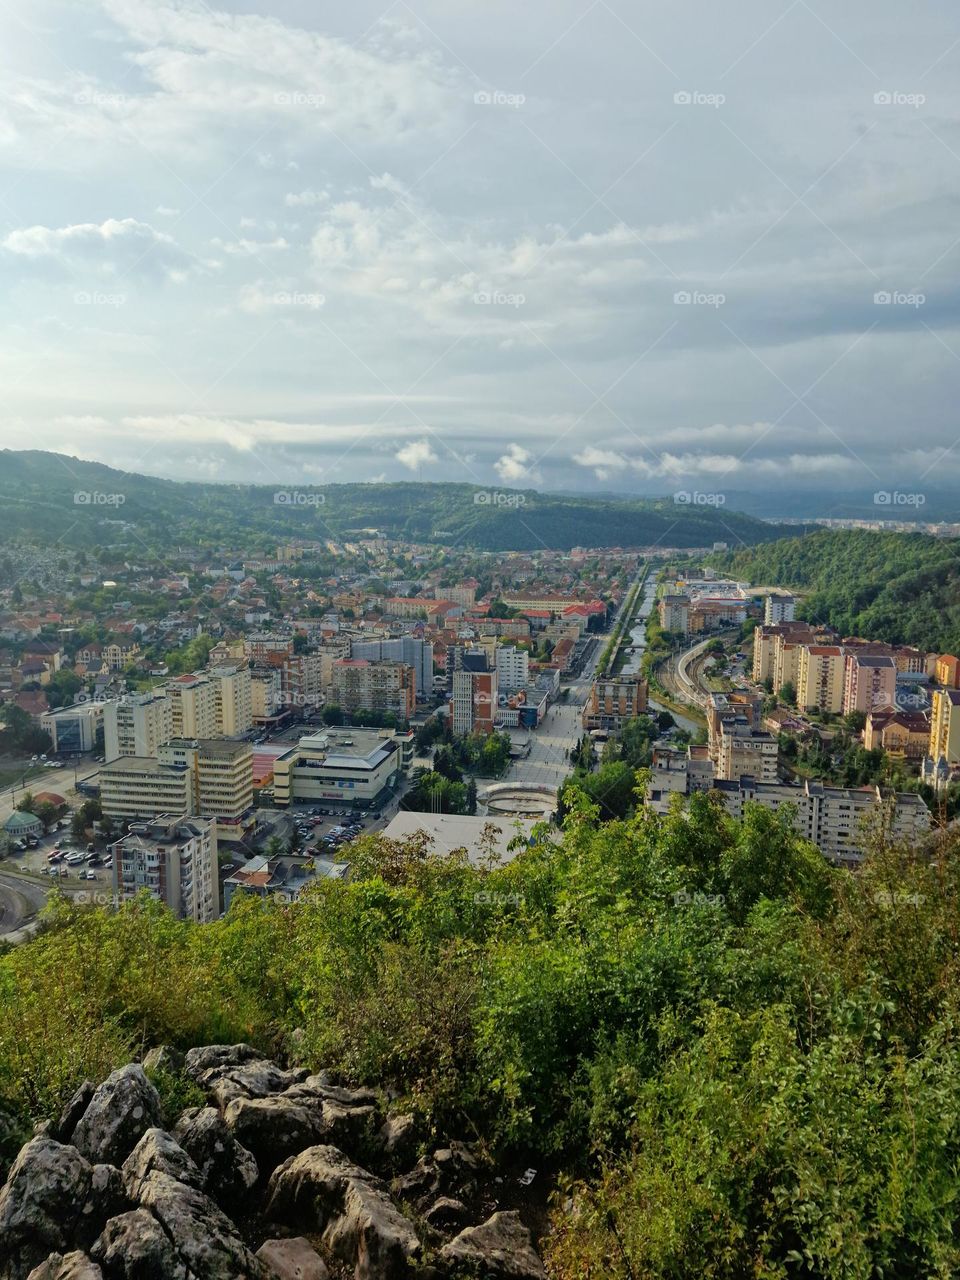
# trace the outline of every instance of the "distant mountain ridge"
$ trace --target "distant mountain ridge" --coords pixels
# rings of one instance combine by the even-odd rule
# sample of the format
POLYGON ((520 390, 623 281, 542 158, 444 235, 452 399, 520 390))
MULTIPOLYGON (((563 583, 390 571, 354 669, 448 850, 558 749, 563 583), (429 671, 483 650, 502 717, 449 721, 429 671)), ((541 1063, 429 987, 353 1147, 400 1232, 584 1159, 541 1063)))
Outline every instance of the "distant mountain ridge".
POLYGON ((295 536, 342 539, 365 529, 408 541, 459 545, 485 551, 568 550, 576 545, 702 547, 721 540, 733 546, 766 542, 798 531, 722 508, 675 501, 671 498, 606 500, 454 483, 405 482, 381 484, 253 485, 182 482, 121 471, 106 465, 48 452, 0 450, 0 540, 85 546, 126 545, 158 551, 175 543, 197 546, 226 545, 255 549, 295 536))

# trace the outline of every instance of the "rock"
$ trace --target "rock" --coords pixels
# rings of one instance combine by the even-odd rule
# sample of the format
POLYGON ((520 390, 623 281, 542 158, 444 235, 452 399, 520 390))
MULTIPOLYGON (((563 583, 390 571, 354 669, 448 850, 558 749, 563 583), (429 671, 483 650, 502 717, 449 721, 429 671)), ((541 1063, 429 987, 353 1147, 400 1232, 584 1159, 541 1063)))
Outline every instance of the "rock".
POLYGON ((100 1229, 101 1224, 111 1217, 124 1212, 131 1207, 120 1171, 111 1165, 97 1164, 92 1167, 88 1195, 81 1208, 76 1233, 77 1241, 86 1245, 91 1241, 100 1229))
POLYGON ((261 1059, 236 1067, 214 1067, 202 1073, 199 1079, 200 1085, 208 1090, 211 1098, 222 1110, 235 1098, 261 1098, 281 1093, 292 1086, 298 1085, 307 1078, 308 1073, 304 1068, 286 1072, 269 1060, 261 1059))
POLYGON ((277 1280, 328 1280, 329 1272, 326 1266, 309 1242, 303 1236, 286 1239, 275 1239, 266 1241, 257 1252, 257 1256, 277 1280))
POLYGON ((266 1280, 263 1267, 241 1240, 234 1225, 209 1197, 202 1192, 158 1171, 152 1171, 141 1183, 141 1206, 152 1213, 174 1245, 179 1261, 183 1263, 191 1280, 266 1280))
POLYGON ((287 1091, 288 1095, 300 1099, 309 1095, 320 1099, 333 1101, 344 1107, 358 1107, 379 1106, 381 1096, 373 1089, 352 1089, 334 1084, 328 1072, 322 1072, 314 1075, 308 1075, 299 1083, 292 1085, 287 1091))
POLYGON ((391 1200, 383 1182, 353 1163, 338 1148, 319 1144, 286 1161, 271 1177, 265 1214, 267 1219, 302 1225, 312 1221, 322 1232, 322 1242, 339 1260, 354 1267, 355 1280, 396 1280, 409 1274, 409 1264, 420 1257, 420 1243, 410 1223, 391 1200))
POLYGON ((170 1134, 159 1128, 150 1128, 142 1137, 124 1164, 122 1170, 124 1185, 133 1201, 140 1201, 140 1189, 144 1179, 152 1172, 156 1170, 197 1189, 202 1189, 201 1174, 195 1163, 170 1134))
POLYGON ((60 1144, 48 1137, 41 1136, 33 1139, 22 1148, 0 1193, 0 1274, 20 1280, 53 1252, 71 1248, 75 1242, 75 1229, 81 1209, 90 1199, 93 1170, 88 1161, 72 1146, 60 1144))
POLYGON ((468 1216, 467 1209, 463 1202, 458 1199, 450 1197, 441 1197, 432 1204, 424 1213, 424 1220, 435 1230, 442 1231, 462 1227, 468 1216))
POLYGON ((146 1130, 160 1124, 161 1114, 160 1098, 139 1064, 129 1064, 111 1074, 95 1091, 84 1113, 75 1127, 71 1140, 74 1146, 87 1158, 120 1166, 128 1156, 146 1130))
POLYGON ((224 1117, 225 1122, 237 1142, 253 1154, 261 1174, 265 1175, 286 1159, 321 1141, 326 1133, 321 1106, 299 1105, 282 1096, 262 1099, 236 1099, 228 1105, 224 1117))
POLYGON ((182 1114, 175 1127, 174 1136, 199 1169, 202 1190, 229 1212, 235 1211, 237 1204, 242 1204, 257 1182, 258 1170, 256 1159, 235 1137, 215 1107, 189 1109, 182 1114))
POLYGON ((186 1052, 183 1071, 198 1082, 203 1073, 214 1068, 226 1069, 239 1066, 255 1060, 262 1060, 263 1055, 247 1043, 232 1045, 216 1045, 193 1048, 186 1052))
POLYGON ((60 1142, 67 1143, 71 1141, 73 1134, 80 1119, 86 1111, 95 1092, 96 1086, 92 1081, 86 1080, 81 1085, 63 1110, 55 1127, 54 1137, 60 1142))
POLYGON ((178 1075, 183 1072, 185 1060, 184 1054, 174 1047, 167 1045, 161 1045, 150 1049, 143 1059, 142 1064, 145 1072, 149 1075, 159 1072, 163 1072, 172 1075, 178 1075))
POLYGON ((91 1248, 91 1254, 110 1280, 188 1280, 186 1268, 177 1256, 174 1245, 152 1214, 141 1208, 110 1219, 91 1248))
POLYGON ((475 1191, 479 1162, 470 1145, 460 1142, 452 1142, 448 1147, 439 1149, 429 1156, 422 1157, 414 1168, 405 1175, 394 1180, 393 1191, 402 1198, 415 1201, 420 1206, 440 1195, 455 1195, 459 1198, 467 1198, 475 1191))
POLYGON ((79 1251, 74 1251, 64 1255, 53 1253, 29 1274, 28 1280, 103 1280, 102 1269, 84 1253, 79 1251))
POLYGON ((543 1264, 533 1247, 531 1236, 515 1211, 496 1213, 481 1225, 467 1228, 440 1250, 440 1257, 451 1265, 452 1276, 482 1274, 486 1280, 546 1280, 547 1274, 543 1264))
POLYGON ((387 1118, 379 1131, 383 1154, 391 1161, 401 1165, 412 1157, 415 1151, 417 1139, 417 1121, 414 1113, 391 1113, 387 1118))

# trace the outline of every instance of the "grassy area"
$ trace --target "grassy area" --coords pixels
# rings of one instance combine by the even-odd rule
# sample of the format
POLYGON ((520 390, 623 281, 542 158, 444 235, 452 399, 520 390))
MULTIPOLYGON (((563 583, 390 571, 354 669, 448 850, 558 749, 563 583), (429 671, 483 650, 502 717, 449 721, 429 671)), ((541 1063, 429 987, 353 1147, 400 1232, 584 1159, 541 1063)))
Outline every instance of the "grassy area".
POLYGON ((28 781, 42 775, 44 771, 42 765, 30 764, 25 770, 22 766, 16 767, 9 763, 0 763, 0 790, 4 790, 12 786, 21 784, 21 779, 28 781))

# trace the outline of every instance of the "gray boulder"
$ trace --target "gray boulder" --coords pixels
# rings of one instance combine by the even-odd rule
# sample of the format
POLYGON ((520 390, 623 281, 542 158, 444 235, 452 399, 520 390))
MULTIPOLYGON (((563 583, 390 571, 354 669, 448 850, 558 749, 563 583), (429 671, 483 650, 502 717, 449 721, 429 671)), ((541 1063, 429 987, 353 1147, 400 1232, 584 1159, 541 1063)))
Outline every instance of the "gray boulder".
POLYGON ((141 1186, 150 1173, 158 1171, 197 1189, 202 1189, 202 1181, 199 1169, 191 1158, 168 1132, 158 1128, 150 1128, 142 1137, 122 1167, 124 1184, 131 1199, 139 1203, 141 1186))
POLYGON ((421 1245, 411 1225, 392 1201, 383 1182, 355 1164, 334 1146, 318 1145, 298 1154, 276 1170, 270 1180, 265 1218, 295 1225, 313 1224, 322 1232, 321 1241, 333 1256, 354 1269, 355 1280, 397 1280, 409 1274, 410 1263, 420 1258, 421 1245))
POLYGON ((440 1250, 440 1257, 449 1265, 451 1276, 473 1276, 480 1274, 487 1280, 547 1280, 547 1273, 541 1260, 534 1249, 530 1234, 515 1211, 496 1213, 481 1225, 467 1228, 440 1250))
POLYGON ((281 1093, 293 1085, 297 1085, 306 1079, 308 1073, 304 1068, 286 1072, 269 1060, 260 1059, 235 1067, 214 1067, 202 1073, 198 1082, 208 1091, 211 1098, 222 1110, 235 1098, 261 1098, 281 1093))
POLYGON ((70 1142, 79 1121, 87 1109, 94 1095, 96 1087, 92 1081, 86 1080, 81 1085, 62 1111, 59 1120, 55 1126, 54 1137, 61 1142, 70 1142))
POLYGON ((148 1075, 158 1072, 162 1072, 172 1075, 179 1075, 184 1069, 184 1054, 173 1046, 161 1045, 153 1048, 144 1056, 142 1064, 145 1071, 148 1075))
POLYGON ((425 1210, 423 1217, 429 1226, 438 1231, 447 1231, 463 1227, 468 1217, 468 1211, 463 1202, 458 1199, 450 1197, 441 1197, 425 1210))
POLYGON ((70 1249, 75 1242, 75 1230, 80 1212, 91 1198, 92 1167, 74 1147, 60 1144, 46 1136, 38 1136, 21 1149, 0 1192, 0 1275, 20 1280, 52 1253, 70 1249))
POLYGON ((379 1130, 379 1138, 383 1154, 393 1167, 402 1166, 414 1156, 418 1138, 418 1128, 415 1114, 407 1113, 390 1113, 379 1130))
POLYGON ((110 1219, 91 1248, 91 1255, 100 1265, 108 1280, 189 1280, 186 1268, 177 1255, 172 1242, 153 1215, 144 1209, 140 1208, 110 1219))
POLYGON ((161 1123, 161 1105, 159 1096, 139 1064, 129 1064, 112 1073, 96 1090, 73 1132, 71 1140, 74 1146, 90 1160, 97 1160, 119 1166, 128 1156, 146 1130, 161 1123))
POLYGON ((103 1274, 100 1267, 81 1251, 72 1251, 65 1255, 53 1253, 29 1274, 28 1280, 103 1280, 103 1274))
POLYGON ((263 1055, 252 1046, 244 1043, 233 1045, 215 1045, 192 1048, 186 1052, 183 1071, 197 1082, 205 1072, 214 1068, 227 1069, 240 1066, 245 1063, 262 1059, 263 1055))
POLYGON ((257 1252, 257 1256, 276 1280, 328 1280, 329 1272, 326 1266, 311 1244, 303 1236, 284 1239, 274 1239, 266 1241, 257 1252))
POLYGON ((192 1159, 199 1171, 202 1189, 223 1208, 234 1215, 238 1204, 243 1204, 258 1180, 258 1165, 252 1153, 236 1140, 233 1133, 215 1108, 190 1108, 182 1114, 174 1129, 174 1137, 192 1159))
POLYGON ((152 1171, 143 1181, 140 1188, 141 1206, 151 1212, 173 1243, 179 1260, 183 1263, 191 1280, 266 1280, 262 1265, 241 1240, 233 1223, 204 1193, 172 1178, 167 1173, 152 1171))
POLYGON ((282 1096, 259 1099, 237 1099, 229 1104, 224 1115, 225 1123, 238 1143, 252 1153, 261 1174, 265 1175, 286 1159, 322 1141, 326 1133, 321 1106, 314 1105, 300 1105, 282 1096))

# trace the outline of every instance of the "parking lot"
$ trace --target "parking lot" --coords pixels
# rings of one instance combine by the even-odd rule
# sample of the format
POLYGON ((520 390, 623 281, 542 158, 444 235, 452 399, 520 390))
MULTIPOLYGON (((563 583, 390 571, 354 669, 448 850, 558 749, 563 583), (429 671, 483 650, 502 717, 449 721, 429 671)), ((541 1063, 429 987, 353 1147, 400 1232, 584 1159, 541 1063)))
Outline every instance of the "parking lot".
POLYGON ((8 870, 39 876, 54 883, 59 883, 67 890, 74 891, 80 888, 109 889, 111 884, 111 869, 103 861, 104 855, 102 849, 93 854, 88 853, 85 845, 81 845, 71 837, 70 816, 66 816, 61 830, 55 830, 40 838, 38 847, 22 851, 12 850, 5 865, 8 870), (51 861, 51 856, 59 844, 60 856, 51 861), (92 856, 94 865, 89 864, 92 856))

